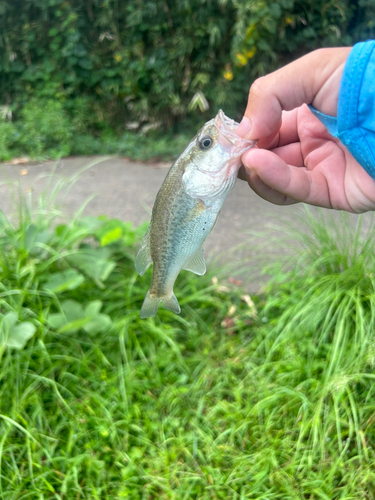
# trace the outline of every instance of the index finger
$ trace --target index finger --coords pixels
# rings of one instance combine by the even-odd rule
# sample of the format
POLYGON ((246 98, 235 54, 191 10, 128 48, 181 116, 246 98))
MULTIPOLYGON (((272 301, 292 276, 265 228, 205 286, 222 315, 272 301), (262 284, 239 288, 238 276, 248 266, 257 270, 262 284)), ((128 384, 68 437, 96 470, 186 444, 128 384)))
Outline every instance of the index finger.
POLYGON ((314 103, 315 98, 319 104, 318 109, 324 113, 335 116, 337 112, 337 107, 340 79, 351 48, 344 48, 322 49, 312 52, 276 71, 255 81, 251 87, 245 116, 252 120, 252 127, 246 138, 256 140, 270 136, 277 128, 281 118, 283 110, 289 111, 304 104, 314 103))

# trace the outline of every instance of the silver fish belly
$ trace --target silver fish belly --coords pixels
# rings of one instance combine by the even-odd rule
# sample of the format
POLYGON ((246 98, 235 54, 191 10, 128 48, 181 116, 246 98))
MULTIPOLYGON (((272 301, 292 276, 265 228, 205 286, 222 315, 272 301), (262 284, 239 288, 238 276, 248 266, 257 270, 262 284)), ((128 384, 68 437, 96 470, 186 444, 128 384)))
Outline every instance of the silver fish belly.
POLYGON ((240 156, 248 149, 254 146, 255 142, 242 139, 236 135, 234 131, 238 124, 225 116, 220 110, 218 115, 207 123, 190 142, 185 150, 171 167, 156 197, 149 228, 143 240, 135 261, 136 270, 141 276, 153 262, 153 274, 150 288, 145 297, 140 314, 141 318, 156 316, 160 302, 168 309, 176 313, 180 313, 180 308, 173 291, 174 282, 182 269, 191 271, 202 276, 206 271, 202 244, 214 226, 225 199, 234 185, 240 165, 240 156))

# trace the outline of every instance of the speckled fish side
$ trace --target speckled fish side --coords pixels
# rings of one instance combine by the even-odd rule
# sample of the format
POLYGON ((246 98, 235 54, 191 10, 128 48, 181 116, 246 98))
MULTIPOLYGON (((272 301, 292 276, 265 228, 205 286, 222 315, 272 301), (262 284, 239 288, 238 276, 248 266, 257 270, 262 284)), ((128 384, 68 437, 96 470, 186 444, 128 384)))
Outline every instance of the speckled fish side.
POLYGON ((153 274, 150 288, 146 295, 140 313, 141 318, 156 316, 160 302, 168 309, 176 313, 180 313, 180 308, 173 291, 174 282, 182 268, 202 276, 206 271, 202 244, 212 229, 227 195, 234 185, 241 162, 240 157, 248 149, 254 146, 255 142, 242 139, 234 133, 238 124, 225 116, 220 110, 218 115, 204 125, 170 169, 156 197, 149 228, 143 240, 135 261, 136 270, 141 276, 153 262, 153 274))

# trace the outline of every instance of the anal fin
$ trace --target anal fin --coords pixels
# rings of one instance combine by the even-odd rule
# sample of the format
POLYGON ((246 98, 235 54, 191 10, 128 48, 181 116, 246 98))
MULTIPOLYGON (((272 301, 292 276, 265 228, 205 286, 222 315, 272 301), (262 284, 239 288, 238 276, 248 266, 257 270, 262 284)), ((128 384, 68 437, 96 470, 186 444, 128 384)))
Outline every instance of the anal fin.
POLYGON ((191 271, 192 272, 198 275, 202 275, 205 274, 206 270, 206 266, 205 261, 203 255, 203 249, 201 246, 190 258, 185 264, 183 268, 185 270, 191 271))

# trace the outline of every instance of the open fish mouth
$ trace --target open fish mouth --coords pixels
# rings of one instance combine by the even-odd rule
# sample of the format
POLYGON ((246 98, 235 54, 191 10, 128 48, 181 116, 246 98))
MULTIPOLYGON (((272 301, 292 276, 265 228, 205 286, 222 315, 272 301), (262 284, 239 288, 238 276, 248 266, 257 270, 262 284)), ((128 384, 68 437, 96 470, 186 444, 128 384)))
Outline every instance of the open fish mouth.
POLYGON ((217 129, 219 133, 219 141, 220 145, 226 149, 230 149, 230 156, 234 157, 235 156, 237 157, 242 155, 246 150, 255 145, 257 141, 248 140, 244 139, 239 136, 235 132, 239 125, 239 123, 232 119, 226 116, 222 110, 219 111, 214 119, 214 124, 217 129))

